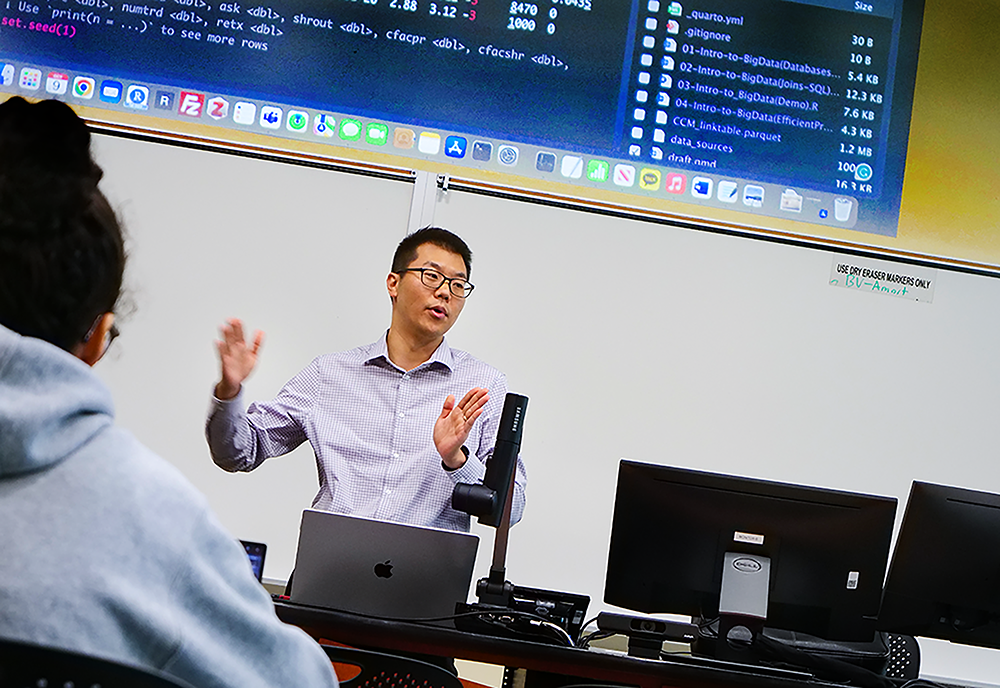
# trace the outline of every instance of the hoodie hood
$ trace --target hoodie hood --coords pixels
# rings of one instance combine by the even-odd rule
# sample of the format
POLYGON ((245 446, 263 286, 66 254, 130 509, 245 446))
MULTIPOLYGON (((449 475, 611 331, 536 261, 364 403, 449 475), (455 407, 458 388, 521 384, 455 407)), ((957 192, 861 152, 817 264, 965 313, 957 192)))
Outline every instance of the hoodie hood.
POLYGON ((114 411, 110 392, 87 365, 67 352, 39 339, 23 337, 0 325, 0 478, 45 469, 63 460, 89 441, 99 432, 112 424, 114 411))

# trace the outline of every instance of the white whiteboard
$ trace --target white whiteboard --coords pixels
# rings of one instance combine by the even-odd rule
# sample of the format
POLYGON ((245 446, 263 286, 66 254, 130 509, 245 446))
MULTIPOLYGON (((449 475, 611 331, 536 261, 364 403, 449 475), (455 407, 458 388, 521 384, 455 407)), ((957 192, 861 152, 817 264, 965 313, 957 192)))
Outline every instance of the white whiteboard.
MULTIPOLYGON (((526 517, 511 533, 507 575, 515 584, 588 594, 599 611, 618 461, 620 457, 898 497, 903 502, 912 478, 1000 492, 1000 392, 1000 280, 940 270, 931 305, 829 286, 832 253, 453 192, 439 195, 434 220, 464 237, 475 252, 472 281, 478 286, 448 340, 507 372, 511 390, 529 396, 522 449, 529 471, 526 517)), ((316 355, 372 342, 388 327, 390 306, 383 284, 396 243, 405 233, 412 188, 410 184, 100 136, 94 150, 106 173, 105 190, 125 220, 131 238, 127 281, 138 309, 120 322, 123 335, 98 371, 115 393, 119 423, 175 465, 206 494, 225 525, 239 537, 269 543, 266 577, 285 578, 293 563, 299 516, 316 491, 315 466, 306 446, 247 475, 229 475, 212 465, 203 436, 204 415, 218 371, 213 342, 218 324, 233 315, 269 333, 258 369, 247 385, 248 398, 267 398, 316 355)), ((925 672, 986 681, 1000 674, 998 652, 923 642, 925 672)), ((476 527, 483 540, 476 576, 487 573, 493 531, 476 527)))

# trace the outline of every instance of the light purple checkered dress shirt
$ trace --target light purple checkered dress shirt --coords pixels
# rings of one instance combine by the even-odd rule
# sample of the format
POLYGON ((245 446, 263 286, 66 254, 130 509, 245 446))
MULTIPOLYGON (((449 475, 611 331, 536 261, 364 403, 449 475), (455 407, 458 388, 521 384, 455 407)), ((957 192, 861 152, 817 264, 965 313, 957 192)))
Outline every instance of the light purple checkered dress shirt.
MULTIPOLYGON (((241 393, 231 401, 214 400, 205 430, 214 462, 227 471, 251 471, 270 457, 283 455, 308 440, 316 456, 320 485, 313 502, 313 508, 398 522, 468 531, 470 516, 450 508, 454 484, 480 482, 485 474, 485 463, 492 454, 507 388, 506 377, 493 367, 443 342, 428 361, 408 373, 389 361, 385 335, 379 341, 353 350, 320 356, 288 382, 274 399, 245 408, 241 393), (471 456, 461 469, 445 472, 432 438, 434 424, 449 393, 460 399, 472 387, 486 387, 490 398, 466 441, 471 456)), ((511 522, 520 520, 525 500, 526 472, 518 457, 511 522)))

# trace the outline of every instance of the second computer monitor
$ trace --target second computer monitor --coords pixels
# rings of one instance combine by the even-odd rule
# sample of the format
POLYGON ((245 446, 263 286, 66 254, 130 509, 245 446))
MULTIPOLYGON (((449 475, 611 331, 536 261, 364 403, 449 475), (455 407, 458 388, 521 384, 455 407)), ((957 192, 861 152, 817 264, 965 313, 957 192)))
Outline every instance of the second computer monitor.
POLYGON ((955 487, 914 481, 912 487, 887 578, 879 624, 881 630, 947 640, 957 643, 995 648, 1000 648, 1000 495, 955 487))
POLYGON ((838 640, 868 641, 873 638, 895 517, 896 499, 662 466, 622 461, 619 472, 604 599, 607 603, 638 612, 684 614, 710 621, 720 616, 720 607, 740 606, 736 614, 757 615, 762 625, 838 640), (764 575, 764 590, 756 582, 760 573, 764 575), (724 570, 729 581, 724 591, 724 570))

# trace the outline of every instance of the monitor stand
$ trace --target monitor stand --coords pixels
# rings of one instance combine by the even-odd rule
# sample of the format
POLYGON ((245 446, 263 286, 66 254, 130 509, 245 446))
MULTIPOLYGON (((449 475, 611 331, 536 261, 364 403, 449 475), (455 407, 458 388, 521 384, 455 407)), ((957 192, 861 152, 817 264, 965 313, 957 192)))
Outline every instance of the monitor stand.
POLYGON ((751 664, 756 663, 750 647, 756 634, 763 632, 767 612, 770 571, 770 558, 763 556, 732 552, 725 552, 719 609, 720 619, 718 636, 714 652, 718 659, 751 664))

